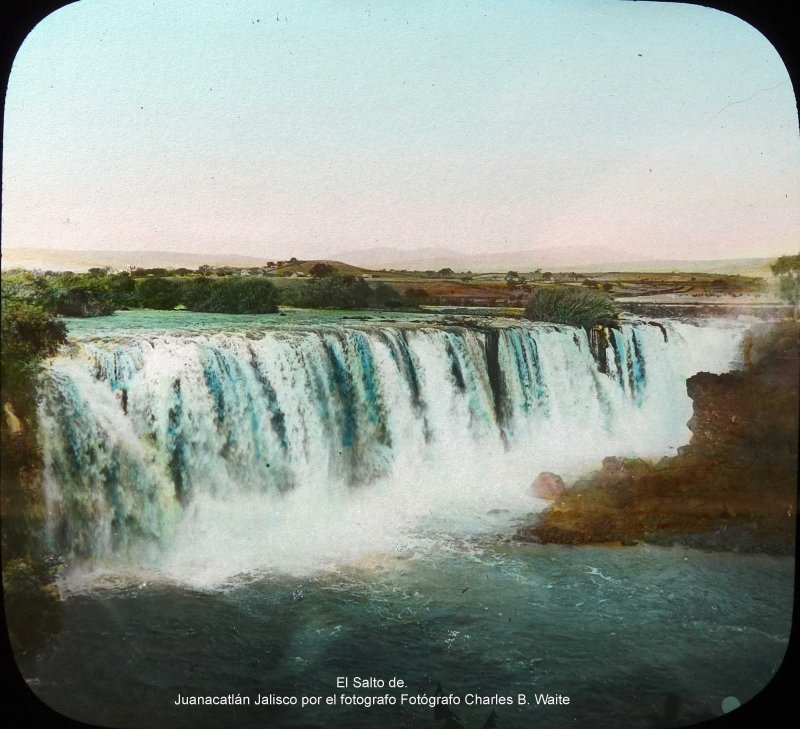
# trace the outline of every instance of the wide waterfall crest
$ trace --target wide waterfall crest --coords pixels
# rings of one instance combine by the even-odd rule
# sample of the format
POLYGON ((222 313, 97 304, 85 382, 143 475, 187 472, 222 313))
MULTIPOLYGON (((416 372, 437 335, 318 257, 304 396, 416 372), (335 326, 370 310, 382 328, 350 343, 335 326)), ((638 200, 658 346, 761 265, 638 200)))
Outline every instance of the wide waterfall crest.
POLYGON ((472 530, 538 508, 527 488, 539 470, 556 470, 569 477, 594 466, 607 454, 661 456, 688 441, 691 404, 685 392, 685 378, 700 370, 725 371, 736 357, 740 330, 669 322, 659 324, 634 323, 601 332, 543 325, 484 326, 348 326, 219 333, 165 333, 84 340, 52 362, 46 374, 40 411, 50 536, 57 550, 76 559, 146 562, 175 575, 191 568, 218 569, 225 574, 265 568, 291 569, 320 564, 320 554, 334 562, 384 550, 396 551, 428 528, 472 530))

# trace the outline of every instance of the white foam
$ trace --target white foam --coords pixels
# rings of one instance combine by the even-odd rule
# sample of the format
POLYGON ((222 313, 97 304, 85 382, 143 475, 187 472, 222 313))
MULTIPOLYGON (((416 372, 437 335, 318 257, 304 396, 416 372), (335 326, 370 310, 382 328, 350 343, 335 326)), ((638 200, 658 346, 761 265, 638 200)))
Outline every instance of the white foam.
POLYGON ((508 328, 500 333, 497 355, 508 404, 499 424, 485 359, 486 336, 475 330, 408 329, 266 332, 254 338, 236 334, 161 335, 126 342, 86 341, 76 352, 53 361, 41 413, 47 489, 53 539, 66 532, 66 549, 92 558, 95 564, 125 564, 193 585, 221 584, 237 575, 276 571, 304 574, 383 555, 414 556, 445 538, 509 530, 516 519, 545 505, 530 495, 530 482, 542 469, 559 473, 568 480, 597 466, 604 455, 661 456, 688 442, 691 406, 684 380, 698 370, 725 371, 736 358, 742 327, 666 323, 667 342, 658 326, 623 326, 617 352, 632 358, 639 347, 644 384, 631 380, 625 360, 617 371, 612 347, 607 350, 610 374, 599 373, 584 331, 542 326, 508 328), (465 388, 461 392, 453 372, 455 356, 465 388))

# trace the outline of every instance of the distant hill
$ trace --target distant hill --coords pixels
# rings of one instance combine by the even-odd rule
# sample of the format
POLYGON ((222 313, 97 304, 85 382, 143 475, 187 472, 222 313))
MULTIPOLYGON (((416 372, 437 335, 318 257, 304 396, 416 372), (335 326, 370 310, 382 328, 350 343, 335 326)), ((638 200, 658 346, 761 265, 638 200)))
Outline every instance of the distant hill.
POLYGON ((454 250, 441 248, 427 248, 405 249, 389 247, 375 247, 366 249, 331 253, 339 260, 373 270, 387 269, 432 270, 448 267, 461 270, 461 266, 456 262, 468 259, 469 255, 454 250))
POLYGON ((701 260, 663 260, 620 262, 602 265, 584 266, 580 270, 587 273, 598 272, 643 272, 664 273, 675 272, 720 274, 762 277, 771 277, 770 266, 778 256, 766 258, 717 259, 701 260))
POLYGON ((640 271, 661 272, 679 271, 735 274, 761 276, 769 275, 769 265, 774 258, 718 259, 692 261, 667 259, 653 259, 642 256, 633 259, 628 252, 610 248, 599 250, 595 247, 583 246, 564 246, 522 251, 480 254, 471 254, 445 249, 432 248, 405 250, 394 248, 375 248, 335 253, 336 259, 370 269, 438 270, 447 267, 457 271, 481 272, 515 270, 521 272, 537 270, 597 272, 603 271, 636 272, 640 271))
POLYGON ((555 269, 559 267, 583 267, 592 264, 624 260, 629 257, 624 251, 611 249, 599 251, 596 247, 584 246, 568 246, 530 250, 475 254, 446 249, 429 248, 405 250, 394 248, 374 248, 356 251, 338 252, 334 254, 337 259, 360 266, 373 269, 390 268, 416 270, 436 270, 447 267, 460 271, 482 272, 515 269, 534 270, 538 268, 555 269))
MULTIPOLYGON (((581 246, 570 246, 526 251, 516 251, 493 254, 468 254, 448 249, 429 248, 406 250, 394 248, 377 248, 331 254, 331 259, 319 259, 292 265, 296 271, 305 273, 320 260, 331 264, 338 272, 358 274, 366 270, 399 269, 424 271, 451 268, 456 271, 489 272, 503 272, 509 270, 528 272, 538 269, 553 271, 610 272, 667 272, 674 271, 769 276, 769 265, 775 258, 716 259, 695 261, 639 258, 633 259, 623 251, 605 248, 600 254, 596 248, 581 246)), ((193 269, 203 265, 241 267, 264 266, 270 261, 265 257, 209 253, 205 254, 141 251, 86 251, 43 249, 5 248, 1 251, 3 269, 17 268, 84 271, 92 267, 110 267, 114 269, 124 269, 130 266, 175 268, 184 267, 193 269)))
POLYGON ((350 264, 334 260, 322 259, 315 259, 294 263, 289 263, 278 268, 277 273, 295 272, 309 274, 312 268, 317 264, 322 263, 330 265, 336 274, 361 275, 368 272, 367 270, 350 264))
POLYGON ((89 251, 13 248, 2 248, 2 269, 21 268, 66 271, 85 271, 92 267, 103 267, 108 266, 114 269, 124 269, 130 266, 174 268, 184 267, 194 269, 202 265, 242 267, 264 266, 268 262, 267 258, 237 255, 219 254, 197 254, 176 252, 128 251, 89 251))

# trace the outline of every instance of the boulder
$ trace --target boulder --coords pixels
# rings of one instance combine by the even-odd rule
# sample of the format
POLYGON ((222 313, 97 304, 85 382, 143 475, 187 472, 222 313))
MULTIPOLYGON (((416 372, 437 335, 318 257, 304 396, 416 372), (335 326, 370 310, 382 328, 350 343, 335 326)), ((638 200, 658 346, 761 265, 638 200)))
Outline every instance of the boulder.
POLYGON ((554 500, 558 498, 566 492, 566 487, 562 478, 558 475, 551 472, 542 472, 536 478, 532 484, 531 488, 533 495, 537 498, 548 500, 554 500))

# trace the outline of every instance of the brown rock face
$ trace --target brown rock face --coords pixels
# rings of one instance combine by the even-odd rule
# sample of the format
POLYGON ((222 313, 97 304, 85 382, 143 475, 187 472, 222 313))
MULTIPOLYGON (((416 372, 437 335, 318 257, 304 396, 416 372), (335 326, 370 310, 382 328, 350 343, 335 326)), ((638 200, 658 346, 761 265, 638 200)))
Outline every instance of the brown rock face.
POLYGON ((707 548, 785 553, 793 552, 796 512, 798 465, 798 416, 800 412, 800 364, 797 323, 787 321, 778 326, 759 325, 750 330, 744 341, 745 369, 720 375, 700 373, 687 380, 687 389, 695 408, 689 426, 693 433, 691 442, 674 457, 655 463, 610 457, 603 460, 602 469, 556 499, 535 525, 519 530, 521 540, 577 544, 611 542, 627 544, 642 541, 661 543, 679 542, 707 548))
POLYGON ((531 486, 532 493, 537 498, 548 500, 555 500, 566 492, 566 487, 563 480, 559 475, 549 472, 542 472, 536 478, 531 486))

